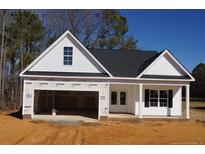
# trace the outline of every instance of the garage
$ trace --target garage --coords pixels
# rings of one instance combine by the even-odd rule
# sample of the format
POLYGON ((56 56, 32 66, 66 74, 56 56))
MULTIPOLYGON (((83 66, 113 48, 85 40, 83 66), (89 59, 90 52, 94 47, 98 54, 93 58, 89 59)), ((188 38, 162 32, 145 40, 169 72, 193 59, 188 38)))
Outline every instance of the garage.
POLYGON ((74 115, 86 117, 91 118, 98 119, 98 116, 99 92, 95 91, 67 91, 55 90, 57 91, 51 90, 34 90, 34 114, 37 115, 49 115, 56 114, 56 116, 61 115, 74 115))

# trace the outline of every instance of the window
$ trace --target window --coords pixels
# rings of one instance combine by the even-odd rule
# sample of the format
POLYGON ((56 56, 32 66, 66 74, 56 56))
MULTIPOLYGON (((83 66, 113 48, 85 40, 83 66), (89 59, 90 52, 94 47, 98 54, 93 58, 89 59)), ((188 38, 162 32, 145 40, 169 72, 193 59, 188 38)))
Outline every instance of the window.
POLYGON ((116 105, 117 103, 117 92, 116 91, 112 91, 111 94, 111 105, 116 105))
POLYGON ((150 90, 150 107, 157 107, 158 105, 158 91, 156 90, 150 90))
POLYGON ((168 91, 166 90, 160 90, 160 107, 167 107, 168 103, 168 91))
MULTIPOLYGON (((168 107, 169 104, 172 103, 172 95, 168 95, 173 92, 171 91, 173 90, 153 90, 145 89, 145 107, 168 107), (170 97, 170 101, 169 99, 170 97)), ((171 106, 172 108, 171 104, 169 107, 171 106)))
POLYGON ((73 61, 73 48, 71 47, 64 47, 64 65, 72 65, 73 61))
POLYGON ((126 105, 126 92, 120 92, 120 105, 126 105))

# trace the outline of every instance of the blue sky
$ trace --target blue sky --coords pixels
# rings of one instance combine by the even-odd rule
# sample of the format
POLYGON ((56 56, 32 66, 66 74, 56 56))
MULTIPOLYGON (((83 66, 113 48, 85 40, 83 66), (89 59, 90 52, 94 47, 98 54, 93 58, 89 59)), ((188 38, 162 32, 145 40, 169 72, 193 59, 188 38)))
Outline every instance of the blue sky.
POLYGON ((138 47, 142 47, 144 49, 148 49, 160 51, 164 49, 169 49, 186 68, 191 72, 196 65, 200 63, 205 63, 205 10, 120 10, 120 13, 127 18, 129 27, 129 33, 132 33, 138 40, 138 47))

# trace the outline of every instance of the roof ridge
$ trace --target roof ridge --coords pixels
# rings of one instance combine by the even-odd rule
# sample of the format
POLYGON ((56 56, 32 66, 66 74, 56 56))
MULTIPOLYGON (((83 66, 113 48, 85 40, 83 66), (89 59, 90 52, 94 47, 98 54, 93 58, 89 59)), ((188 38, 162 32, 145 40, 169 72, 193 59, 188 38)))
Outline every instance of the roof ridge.
POLYGON ((137 52, 135 51, 140 52, 153 52, 158 53, 158 51, 156 50, 151 50, 137 49, 98 49, 86 48, 90 51, 124 51, 137 52))

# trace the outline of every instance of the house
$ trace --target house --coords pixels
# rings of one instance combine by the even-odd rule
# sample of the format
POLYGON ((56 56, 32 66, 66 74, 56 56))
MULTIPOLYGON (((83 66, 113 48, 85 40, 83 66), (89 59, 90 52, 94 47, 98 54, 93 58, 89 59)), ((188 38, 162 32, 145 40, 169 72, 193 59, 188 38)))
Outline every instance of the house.
POLYGON ((195 80, 180 62, 167 49, 161 52, 137 50, 136 51, 128 50, 89 50, 82 45, 69 31, 67 31, 48 48, 27 67, 20 74, 24 81, 23 90, 23 106, 22 113, 24 118, 34 118, 38 115, 54 115, 52 116, 75 114, 85 116, 92 114, 97 119, 108 117, 110 113, 128 113, 140 118, 147 117, 178 117, 182 116, 182 87, 184 86, 186 90, 186 118, 190 119, 189 108, 189 88, 190 82, 195 80))

